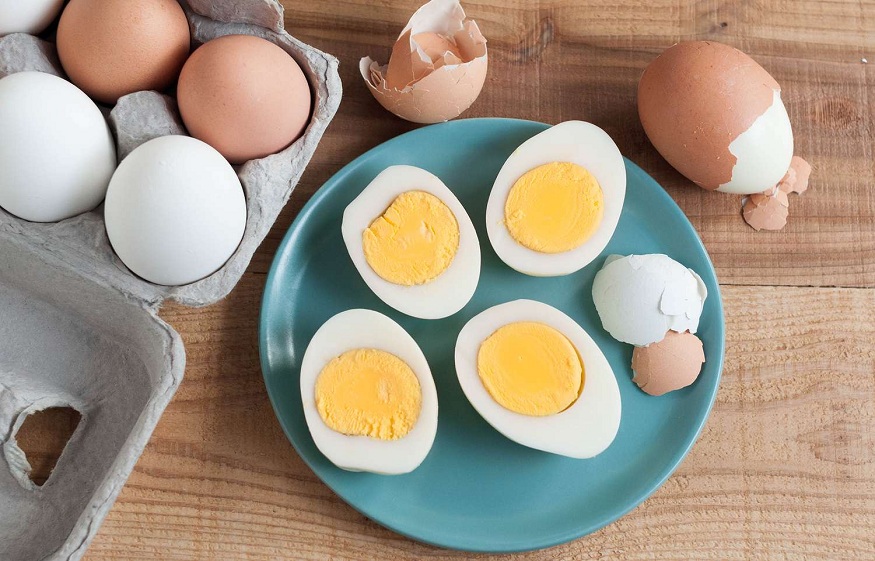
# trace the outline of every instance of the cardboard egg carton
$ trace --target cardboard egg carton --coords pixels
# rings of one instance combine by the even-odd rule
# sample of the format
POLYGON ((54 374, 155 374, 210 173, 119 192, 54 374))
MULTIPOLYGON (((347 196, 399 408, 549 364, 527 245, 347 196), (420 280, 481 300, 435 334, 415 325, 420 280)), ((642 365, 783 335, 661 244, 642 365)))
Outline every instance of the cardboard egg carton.
MULTIPOLYGON (((276 0, 179 0, 189 18, 194 47, 218 36, 243 33, 262 37, 284 48, 302 67, 313 91, 313 114, 304 136, 283 151, 236 168, 246 195, 248 214, 243 241, 228 262, 217 272, 192 284, 174 287, 154 285, 132 274, 112 251, 105 230, 102 208, 56 223, 31 223, 0 210, 0 506, 0 560, 79 560, 125 482, 183 376, 185 355, 180 336, 156 315, 160 306, 167 298, 191 306, 204 306, 220 300, 232 290, 291 194, 339 104, 342 91, 336 59, 294 39, 283 30, 283 8, 276 0), (40 488, 29 479, 30 467, 14 436, 28 415, 43 409, 62 406, 76 408, 82 418, 48 480, 40 488)), ((184 133, 173 99, 155 92, 138 92, 122 98, 109 114, 120 159, 141 143, 160 135, 184 133)), ((63 75, 53 44, 21 33, 0 38, 0 76, 29 69, 63 75)))

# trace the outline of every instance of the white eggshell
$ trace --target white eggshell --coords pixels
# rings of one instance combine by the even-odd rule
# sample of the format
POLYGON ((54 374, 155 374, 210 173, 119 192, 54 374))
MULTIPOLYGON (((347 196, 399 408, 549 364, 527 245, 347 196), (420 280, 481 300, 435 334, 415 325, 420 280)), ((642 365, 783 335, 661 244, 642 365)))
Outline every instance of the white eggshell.
POLYGON ((42 32, 58 15, 64 0, 0 0, 0 36, 15 33, 26 33, 34 35, 42 32))
POLYGON ((91 210, 103 200, 116 164, 114 141, 104 118, 97 106, 77 87, 59 77, 39 72, 21 72, 0 79, 0 207, 21 218, 37 222, 55 222, 91 210))
POLYGON ((246 204, 242 187, 232 167, 221 154, 204 142, 187 136, 163 136, 144 143, 129 154, 121 163, 112 178, 106 195, 105 216, 107 234, 114 250, 129 269, 146 280, 160 285, 179 285, 191 283, 215 272, 231 257, 242 239, 247 215, 246 204))
POLYGON ((470 217, 452 191, 437 177, 423 169, 405 165, 396 165, 384 169, 345 209, 342 222, 342 235, 349 254, 357 270, 370 289, 388 305, 407 315, 424 319, 440 319, 454 314, 467 304, 475 292, 479 279, 481 258, 478 238, 470 217), (454 214, 460 230, 459 246, 456 255, 446 270, 436 278, 424 284, 411 286, 398 285, 385 280, 375 273, 365 258, 362 240, 363 233, 373 221, 383 214, 397 196, 412 190, 427 192, 439 198, 454 214))
POLYGON ((567 121, 554 126, 527 140, 510 155, 497 176, 488 200, 486 215, 487 234, 496 253, 508 266, 520 272, 534 276, 558 276, 570 274, 584 267, 598 256, 606 246, 614 233, 621 214, 626 192, 626 173, 624 161, 619 149, 607 133, 595 125, 580 121, 567 121), (602 220, 595 233, 579 247, 562 253, 549 254, 535 251, 517 243, 510 234, 505 224, 505 204, 515 182, 531 169, 553 162, 571 162, 584 167, 596 178, 604 194, 604 210, 602 220))
POLYGON ((775 90, 772 105, 754 121, 750 128, 738 136, 729 144, 729 150, 737 159, 732 171, 732 176, 730 181, 718 187, 717 191, 739 194, 747 194, 760 193, 778 184, 787 172, 793 155, 794 143, 791 125, 786 109, 781 99, 780 90, 775 90))
POLYGON ((340 468, 352 471, 365 471, 389 475, 408 473, 418 467, 430 451, 437 431, 438 413, 437 393, 428 363, 418 345, 402 327, 385 315, 367 309, 351 309, 335 315, 319 328, 308 345, 303 357, 300 376, 301 395, 306 422, 317 447, 329 460, 340 468), (418 378, 422 394, 421 411, 417 422, 408 434, 398 440, 382 440, 365 436, 350 436, 335 431, 325 424, 318 411, 315 398, 315 383, 321 371, 331 360, 345 352, 360 348, 373 348, 393 354, 406 363, 418 378))
POLYGON ((601 270, 595 276, 592 292, 592 297, 604 328, 617 340, 639 346, 644 346, 662 340, 668 330, 696 332, 708 290, 698 274, 665 255, 659 254, 647 255, 609 256, 601 270))
POLYGON ((467 398, 482 417, 504 436, 527 447, 574 458, 590 458, 602 452, 613 442, 619 427, 621 415, 621 400, 617 381, 607 360, 592 338, 571 318, 551 306, 531 300, 517 300, 489 308, 471 319, 459 333, 455 350, 455 362, 458 379, 467 398), (584 385, 580 397, 568 408, 558 414, 540 417, 520 414, 505 408, 493 399, 478 376, 477 357, 481 343, 505 324, 523 321, 543 323, 563 333, 576 348, 584 365, 584 385))

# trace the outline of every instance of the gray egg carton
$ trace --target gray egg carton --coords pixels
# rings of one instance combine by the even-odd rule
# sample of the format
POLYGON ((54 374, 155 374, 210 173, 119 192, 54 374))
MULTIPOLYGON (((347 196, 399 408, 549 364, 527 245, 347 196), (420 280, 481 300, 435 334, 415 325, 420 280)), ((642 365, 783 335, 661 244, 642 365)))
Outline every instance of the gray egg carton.
MULTIPOLYGON (((80 559, 125 482, 183 376, 186 355, 179 335, 156 315, 160 306, 167 298, 194 307, 218 302, 232 290, 291 194, 340 102, 341 88, 336 59, 298 41, 283 30, 283 8, 276 0, 179 0, 189 18, 194 46, 219 36, 244 33, 264 38, 284 48, 303 68, 313 91, 313 114, 305 134, 287 149, 262 159, 250 161, 237 168, 246 195, 248 216, 243 240, 231 259, 217 272, 195 283, 179 287, 158 286, 133 275, 113 253, 106 235, 102 208, 56 223, 39 224, 21 220, 0 209, 0 561, 75 560, 80 559), (14 436, 28 415, 57 406, 73 407, 82 417, 45 485, 37 486, 29 478, 30 467, 14 436)), ((155 92, 138 92, 122 98, 108 114, 120 159, 141 143, 160 135, 185 133, 173 99, 155 92)), ((0 38, 0 77, 19 71, 36 70, 63 76, 53 44, 28 35, 16 34, 0 38)))

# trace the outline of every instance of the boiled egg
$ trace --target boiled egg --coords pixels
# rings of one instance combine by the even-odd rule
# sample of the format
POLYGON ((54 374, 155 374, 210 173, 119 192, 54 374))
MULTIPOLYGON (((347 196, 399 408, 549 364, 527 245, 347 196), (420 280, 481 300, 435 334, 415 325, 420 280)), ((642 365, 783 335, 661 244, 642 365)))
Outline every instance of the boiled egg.
POLYGON ((527 447, 574 458, 590 458, 604 451, 613 441, 618 431, 621 414, 621 403, 618 385, 608 361, 591 337, 571 318, 549 305, 531 300, 517 300, 489 308, 471 319, 460 332, 455 349, 455 364, 460 385, 471 404, 486 421, 506 437, 527 447))
POLYGON ((498 257, 513 269, 532 276, 558 276, 573 273, 588 264, 600 254, 614 233, 623 207, 626 188, 626 172, 623 158, 616 145, 606 132, 595 125, 580 121, 566 121, 534 136, 518 147, 506 161, 496 178, 489 197, 486 214, 487 234, 498 257))
POLYGON ((329 460, 340 468, 352 471, 365 471, 389 475, 408 473, 420 465, 431 449, 437 430, 438 406, 436 389, 427 361, 413 338, 393 320, 378 312, 364 309, 351 309, 335 315, 317 330, 304 354, 300 376, 301 395, 306 422, 317 447, 329 460))
POLYGON ((685 41, 670 47, 647 66, 638 86, 638 109, 644 130, 655 148, 678 171, 704 189, 740 194, 759 193, 775 186, 788 171, 794 149, 792 127, 781 96, 781 87, 769 73, 748 55, 728 45, 712 41, 685 41))
POLYGON ((345 209, 342 222, 342 235, 349 254, 360 275, 373 292, 388 305, 410 316, 425 319, 439 319, 456 313, 471 299, 478 283, 480 268, 480 252, 477 234, 469 217, 458 199, 439 178, 425 170, 408 165, 397 165, 386 168, 345 209))

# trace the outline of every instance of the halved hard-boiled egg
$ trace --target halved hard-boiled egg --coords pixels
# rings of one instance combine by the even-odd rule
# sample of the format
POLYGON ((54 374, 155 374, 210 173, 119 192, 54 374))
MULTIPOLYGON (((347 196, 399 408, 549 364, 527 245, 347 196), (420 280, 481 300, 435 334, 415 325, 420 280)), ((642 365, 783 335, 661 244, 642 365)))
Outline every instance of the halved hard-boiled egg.
POLYGON ((535 276, 561 276, 577 271, 595 259, 607 245, 617 226, 625 198, 626 184, 625 164, 619 149, 607 133, 595 125, 580 121, 566 121, 532 137, 517 148, 506 161, 496 178, 488 202, 486 214, 487 234, 496 253, 507 265, 520 272, 535 276))
POLYGON ((449 188, 436 176, 423 169, 405 165, 388 166, 345 209, 342 224, 342 235, 349 254, 360 275, 373 292, 388 305, 410 316, 425 319, 439 319, 456 313, 471 299, 478 283, 480 270, 480 250, 476 231, 464 208, 449 188))
POLYGON ((408 473, 420 465, 431 449, 437 430, 438 408, 436 388, 427 362, 417 343, 400 325, 384 315, 372 310, 352 309, 335 315, 319 328, 306 349, 301 366, 300 385, 305 419, 316 446, 335 466, 352 471, 365 471, 389 475, 408 473))
POLYGON ((486 421, 506 437, 527 447, 574 458, 590 458, 604 451, 616 437, 621 417, 621 401, 617 381, 607 360, 592 338, 571 318, 549 305, 531 300, 517 300, 489 308, 471 319, 460 332, 455 349, 455 364, 460 385, 471 404, 486 421))

